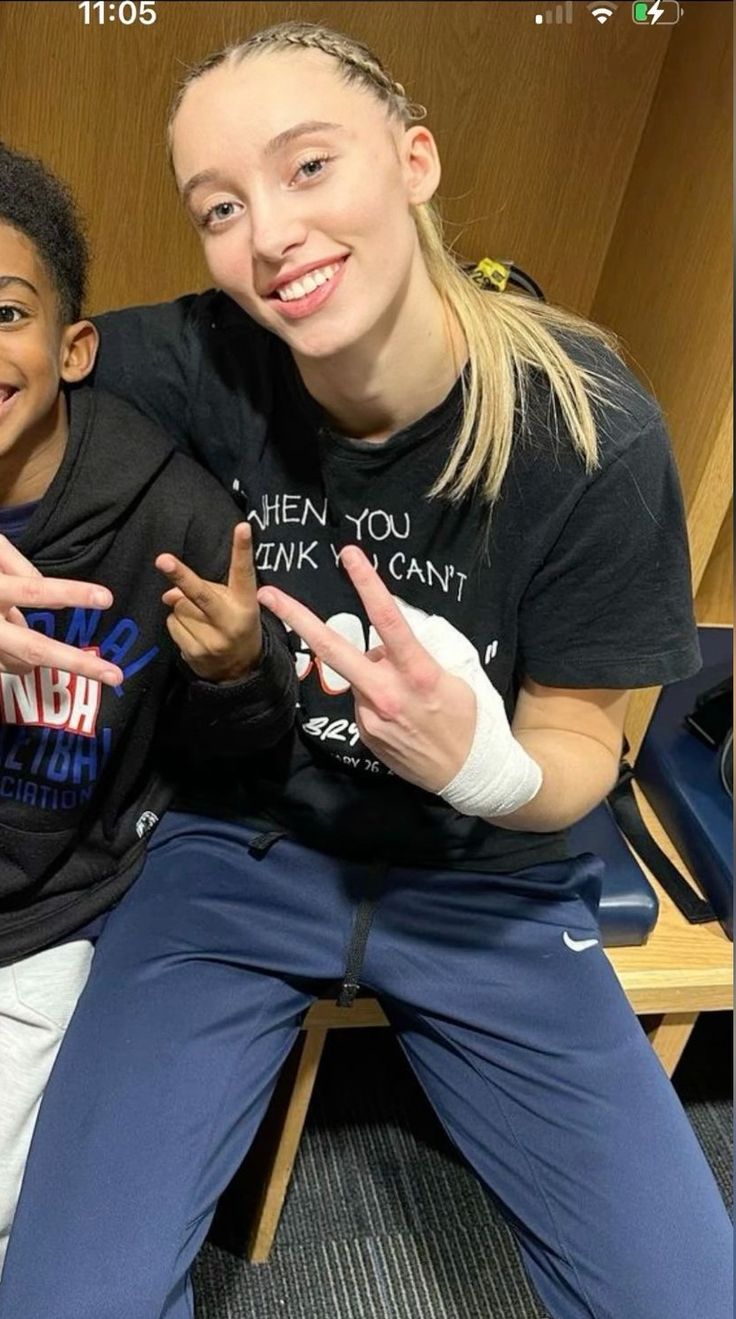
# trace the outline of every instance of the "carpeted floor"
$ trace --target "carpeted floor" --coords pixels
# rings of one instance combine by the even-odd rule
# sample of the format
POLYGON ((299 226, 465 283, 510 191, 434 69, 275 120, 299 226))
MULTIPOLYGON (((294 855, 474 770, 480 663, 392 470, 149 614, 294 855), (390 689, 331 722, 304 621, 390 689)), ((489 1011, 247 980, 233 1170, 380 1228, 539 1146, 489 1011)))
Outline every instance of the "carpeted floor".
MULTIPOLYGON (((275 1247, 267 1264, 253 1267, 213 1242, 206 1244, 196 1264, 197 1319, 397 1319, 544 1319, 544 1312, 527 1284, 508 1228, 443 1135, 388 1030, 334 1031, 328 1043, 275 1247)), ((731 1201, 731 1101, 732 1055, 730 1014, 712 1014, 701 1018, 679 1067, 675 1082, 729 1205, 731 1201)), ((230 1209, 213 1235, 220 1242, 232 1242, 239 1227, 230 1209)))

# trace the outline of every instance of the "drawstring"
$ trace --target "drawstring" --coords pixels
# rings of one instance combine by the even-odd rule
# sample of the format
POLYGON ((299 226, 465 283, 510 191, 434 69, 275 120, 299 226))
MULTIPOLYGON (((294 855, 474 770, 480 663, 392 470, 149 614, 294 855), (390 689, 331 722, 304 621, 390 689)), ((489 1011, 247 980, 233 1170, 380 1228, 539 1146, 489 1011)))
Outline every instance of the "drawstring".
MULTIPOLYGON (((360 900, 352 927, 346 959, 346 963, 336 1002, 338 1007, 351 1007, 360 989, 360 979, 368 937, 376 908, 378 888, 387 873, 387 865, 377 864, 370 868, 368 881, 374 893, 360 900)), ((275 843, 289 836, 286 831, 275 830, 255 836, 248 845, 248 853, 258 861, 263 860, 275 843)))
POLYGON ((336 1002, 338 1007, 347 1007, 351 1006, 360 988, 359 977, 364 958, 368 935, 374 914, 376 902, 374 898, 363 898, 360 903, 354 921, 343 980, 336 1002))
POLYGON ((379 889, 389 868, 384 864, 376 864, 370 868, 369 883, 373 893, 361 899, 357 910, 350 937, 345 970, 336 1003, 340 1007, 347 1007, 351 1006, 360 988, 360 977, 369 933, 377 903, 379 889))

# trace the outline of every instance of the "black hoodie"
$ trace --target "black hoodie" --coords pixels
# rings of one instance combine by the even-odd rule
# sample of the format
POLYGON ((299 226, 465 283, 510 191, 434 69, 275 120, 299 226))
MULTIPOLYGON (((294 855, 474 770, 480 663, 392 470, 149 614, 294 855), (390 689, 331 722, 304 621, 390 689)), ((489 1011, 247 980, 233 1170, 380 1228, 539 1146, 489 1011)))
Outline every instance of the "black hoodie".
POLYGON ((160 598, 167 582, 153 564, 158 553, 171 551, 208 580, 225 579, 238 510, 220 486, 129 405, 100 392, 82 388, 69 393, 70 438, 62 464, 17 545, 45 576, 94 581, 111 589, 115 600, 111 608, 24 611, 29 626, 65 642, 94 650, 122 668, 126 680, 117 690, 48 668, 22 676, 0 673, 0 965, 30 954, 82 927, 121 898, 142 864, 147 836, 170 801, 174 785, 173 764, 182 777, 274 743, 287 731, 294 715, 296 678, 280 625, 264 617, 264 652, 258 669, 244 681, 217 685, 199 681, 182 663, 165 624, 169 611, 160 598))

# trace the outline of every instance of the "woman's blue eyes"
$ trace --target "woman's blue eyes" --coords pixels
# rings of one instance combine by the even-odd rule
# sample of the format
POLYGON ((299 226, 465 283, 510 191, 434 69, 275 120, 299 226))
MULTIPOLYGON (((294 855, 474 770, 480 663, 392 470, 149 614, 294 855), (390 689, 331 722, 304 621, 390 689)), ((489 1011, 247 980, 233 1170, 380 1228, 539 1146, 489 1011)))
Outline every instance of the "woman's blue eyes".
POLYGON ((230 218, 230 213, 226 214, 222 214, 222 212, 234 207, 235 203, 229 202, 219 203, 212 207, 205 213, 204 222, 209 223, 211 219, 220 220, 226 220, 230 218))
POLYGON ((304 173, 305 178, 311 178, 316 177, 323 172, 324 167, 330 158, 328 155, 322 155, 308 159, 299 166, 297 174, 304 173))
MULTIPOLYGON (((208 228, 218 224, 222 224, 231 218, 238 203, 228 201, 217 203, 204 212, 199 222, 202 228, 208 228)), ((320 177, 326 165, 333 158, 328 154, 322 154, 303 161, 298 167, 294 176, 294 180, 302 179, 308 181, 320 177)))

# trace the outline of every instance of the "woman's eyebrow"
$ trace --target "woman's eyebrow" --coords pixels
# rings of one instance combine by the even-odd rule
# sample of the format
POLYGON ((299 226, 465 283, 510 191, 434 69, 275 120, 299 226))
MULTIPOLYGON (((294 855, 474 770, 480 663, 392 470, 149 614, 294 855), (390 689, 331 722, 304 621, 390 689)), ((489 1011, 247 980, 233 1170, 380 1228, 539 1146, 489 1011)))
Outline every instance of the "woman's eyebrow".
POLYGON ((211 169, 202 171, 192 176, 182 188, 182 199, 186 202, 191 194, 200 184, 213 182, 217 177, 217 172, 211 169))
POLYGON ((301 136, 331 130, 339 130, 343 127, 340 124, 320 121, 305 121, 285 130, 269 141, 265 148, 265 155, 271 155, 276 153, 282 148, 301 136))

